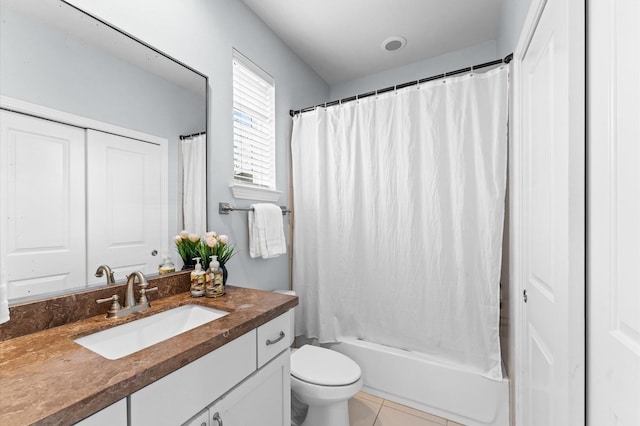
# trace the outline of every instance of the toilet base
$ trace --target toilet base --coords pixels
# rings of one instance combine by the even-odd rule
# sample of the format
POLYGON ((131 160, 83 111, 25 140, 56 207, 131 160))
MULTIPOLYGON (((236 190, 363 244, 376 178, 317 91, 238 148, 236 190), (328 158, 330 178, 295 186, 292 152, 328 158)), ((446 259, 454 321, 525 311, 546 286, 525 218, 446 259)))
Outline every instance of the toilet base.
POLYGON ((334 426, 349 426, 349 418, 348 401, 345 400, 326 405, 318 406, 309 406, 306 418, 300 426, 325 426, 329 425, 334 426))

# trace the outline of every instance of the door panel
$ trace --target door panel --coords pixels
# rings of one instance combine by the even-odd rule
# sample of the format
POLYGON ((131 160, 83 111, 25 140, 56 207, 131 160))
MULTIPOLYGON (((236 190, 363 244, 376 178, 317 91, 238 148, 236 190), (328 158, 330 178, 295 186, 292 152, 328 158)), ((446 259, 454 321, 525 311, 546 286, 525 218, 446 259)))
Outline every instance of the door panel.
POLYGON ((2 179, 2 201, 5 205, 6 219, 2 225, 5 245, 2 262, 9 291, 7 296, 11 299, 84 286, 85 268, 84 261, 85 245, 85 186, 84 147, 85 133, 82 129, 7 111, 0 111, 2 179))
POLYGON ((584 8, 579 1, 550 1, 543 4, 528 46, 522 54, 518 74, 520 113, 520 169, 521 186, 518 190, 521 201, 521 291, 527 291, 523 303, 521 329, 521 349, 518 356, 520 412, 518 417, 523 425, 578 425, 584 422, 584 168, 584 87, 579 84, 584 78, 584 39, 578 38, 585 27, 579 16, 584 17, 584 8))
POLYGON ((553 404, 553 400, 551 391, 553 382, 554 371, 553 370, 554 364, 550 349, 546 347, 544 342, 532 327, 529 331, 529 353, 528 357, 529 373, 531 380, 531 388, 529 404, 529 413, 528 424, 533 424, 548 425, 552 424, 550 417, 553 404))
POLYGON ((589 1, 590 30, 589 133, 589 252, 589 316, 588 419, 589 425, 640 425, 640 163, 640 79, 637 74, 640 63, 640 4, 634 0, 620 0, 611 2, 589 1))
POLYGON ((102 282, 92 274, 100 264, 108 264, 114 271, 116 280, 124 279, 126 274, 138 270, 147 273, 155 273, 160 262, 161 238, 167 233, 162 228, 163 207, 164 198, 161 193, 161 149, 159 145, 97 131, 88 130, 87 149, 87 166, 88 170, 87 193, 87 209, 90 220, 88 224, 88 238, 91 243, 88 250, 88 283, 102 282))

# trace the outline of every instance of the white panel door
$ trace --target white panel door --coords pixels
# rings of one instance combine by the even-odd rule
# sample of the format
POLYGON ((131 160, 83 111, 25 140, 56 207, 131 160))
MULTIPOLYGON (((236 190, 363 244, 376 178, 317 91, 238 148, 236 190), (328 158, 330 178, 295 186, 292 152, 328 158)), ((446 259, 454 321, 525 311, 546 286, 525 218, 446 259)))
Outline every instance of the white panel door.
POLYGON ((9 299, 85 286, 85 179, 84 152, 85 130, 3 110, 0 114, 1 199, 3 204, 2 236, 4 245, 2 252, 2 269, 8 284, 9 299))
POLYGON ((87 212, 90 219, 87 225, 88 245, 88 283, 97 283, 103 280, 94 276, 96 268, 102 264, 107 264, 113 269, 116 280, 124 279, 130 272, 139 270, 145 273, 155 273, 161 260, 161 239, 168 234, 162 219, 166 210, 166 196, 161 192, 162 171, 161 162, 162 154, 160 145, 97 131, 87 130, 87 212))
POLYGON ((636 0, 618 0, 614 1, 590 0, 589 5, 589 145, 589 206, 588 299, 589 303, 588 342, 588 425, 593 426, 623 426, 640 425, 640 28, 640 2, 636 0))
POLYGON ((521 186, 516 189, 521 203, 520 243, 522 252, 519 286, 523 294, 520 348, 517 358, 519 367, 516 382, 518 387, 519 425, 582 425, 584 420, 584 143, 584 5, 579 1, 550 0, 546 2, 538 2, 537 19, 527 19, 535 25, 529 42, 521 53, 517 77, 519 86, 520 124, 520 172, 521 186))

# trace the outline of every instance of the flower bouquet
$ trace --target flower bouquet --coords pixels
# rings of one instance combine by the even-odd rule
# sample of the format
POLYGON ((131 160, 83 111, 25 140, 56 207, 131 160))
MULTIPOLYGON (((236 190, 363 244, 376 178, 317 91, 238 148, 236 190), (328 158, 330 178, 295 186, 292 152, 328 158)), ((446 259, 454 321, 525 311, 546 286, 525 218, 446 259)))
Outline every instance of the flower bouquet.
POLYGON ((176 248, 184 264, 183 269, 189 269, 194 267, 196 262, 193 259, 200 256, 200 250, 201 240, 199 235, 188 232, 184 230, 174 237, 176 248))
POLYGON ((203 265, 208 265, 210 261, 210 257, 216 255, 220 265, 223 269, 228 260, 235 254, 236 245, 229 244, 228 237, 227 235, 222 235, 218 236, 215 232, 211 231, 205 234, 204 241, 201 242, 199 250, 200 256, 202 259, 203 265))
POLYGON ((225 265, 228 261, 236 252, 236 246, 229 243, 228 235, 218 235, 212 231, 206 233, 203 240, 199 235, 190 233, 186 231, 183 231, 174 237, 176 248, 185 265, 184 269, 194 268, 196 262, 192 259, 200 256, 203 270, 206 270, 209 264, 211 256, 216 256, 224 274, 225 280, 227 275, 225 265))

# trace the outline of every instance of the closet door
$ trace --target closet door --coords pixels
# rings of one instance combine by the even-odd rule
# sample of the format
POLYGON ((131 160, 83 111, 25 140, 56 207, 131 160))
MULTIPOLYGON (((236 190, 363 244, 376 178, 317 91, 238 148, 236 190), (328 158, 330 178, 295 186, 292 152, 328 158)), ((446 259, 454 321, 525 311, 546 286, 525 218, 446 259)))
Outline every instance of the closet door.
POLYGON ((78 128, 3 110, 0 114, 0 143, 2 219, 0 224, 3 243, 1 269, 8 284, 8 295, 11 299, 85 286, 85 180, 84 151, 85 131, 78 128))
POLYGON ((636 0, 620 0, 612 1, 590 0, 589 5, 589 138, 589 214, 588 289, 589 293, 588 350, 588 422, 589 426, 640 425, 640 76, 640 3, 636 0))
POLYGON ((164 211, 166 211, 166 197, 161 193, 162 151, 160 145, 97 131, 87 130, 87 209, 89 220, 87 226, 88 242, 88 280, 89 284, 103 281, 94 276, 95 270, 100 264, 108 264, 114 271, 116 280, 124 279, 127 274, 137 270, 147 273, 157 272, 157 267, 161 260, 161 240, 168 232, 162 227, 164 211))

